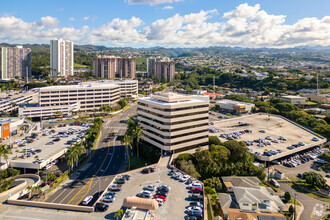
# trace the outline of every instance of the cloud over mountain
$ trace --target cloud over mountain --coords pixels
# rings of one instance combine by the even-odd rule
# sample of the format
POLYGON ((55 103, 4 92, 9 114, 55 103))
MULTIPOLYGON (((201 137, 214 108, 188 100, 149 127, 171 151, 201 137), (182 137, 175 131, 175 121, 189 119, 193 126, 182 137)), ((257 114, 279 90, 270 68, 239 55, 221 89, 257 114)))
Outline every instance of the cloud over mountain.
MULTIPOLYGON (((277 15, 269 14, 265 11, 261 9, 259 4, 252 6, 245 3, 238 6, 234 10, 224 13, 221 21, 216 9, 183 15, 177 14, 165 19, 159 19, 154 21, 150 24, 146 25, 142 19, 135 17, 128 19, 122 19, 116 18, 101 26, 92 28, 86 25, 79 28, 61 26, 57 18, 48 16, 41 17, 39 21, 30 22, 26 22, 19 18, 12 16, 4 16, 0 17, 0 42, 17 43, 43 43, 48 42, 52 38, 63 38, 71 40, 79 44, 92 43, 90 44, 121 45, 133 46, 136 45, 153 46, 157 45, 162 46, 205 46, 218 45, 252 47, 279 47, 312 46, 316 45, 323 46, 330 46, 330 16, 326 16, 320 19, 313 17, 304 18, 291 25, 285 24, 286 15, 277 15)), ((165 3, 172 2, 172 0, 131 0, 128 2, 165 3)))

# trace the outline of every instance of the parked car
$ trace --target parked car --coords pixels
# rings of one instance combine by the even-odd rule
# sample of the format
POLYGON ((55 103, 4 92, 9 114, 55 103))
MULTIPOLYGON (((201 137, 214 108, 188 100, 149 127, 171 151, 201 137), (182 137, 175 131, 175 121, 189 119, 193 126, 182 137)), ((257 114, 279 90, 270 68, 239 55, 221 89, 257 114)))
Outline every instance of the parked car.
POLYGON ((161 199, 165 202, 167 197, 163 195, 156 194, 155 196, 154 194, 154 199, 161 199))
POLYGON ((145 168, 140 172, 145 173, 150 173, 151 172, 149 168, 145 168))
POLYGON ((118 184, 112 184, 114 185, 110 185, 108 189, 111 191, 120 191, 121 189, 122 188, 116 185, 118 184))
POLYGON ((103 203, 96 203, 95 206, 95 210, 98 211, 107 211, 109 207, 109 206, 103 203))
POLYGON ((115 197, 108 195, 110 196, 106 196, 102 198, 102 201, 105 202, 111 202, 115 201, 115 197))
POLYGON ((203 204, 200 202, 190 202, 190 204, 188 205, 193 206, 197 206, 203 208, 203 204))
POLYGON ((155 187, 152 185, 148 185, 142 188, 144 189, 142 190, 153 191, 155 190, 155 187))
POLYGON ((117 180, 116 178, 116 183, 119 184, 125 184, 126 180, 123 178, 118 178, 117 180))
POLYGON ((89 196, 87 197, 82 201, 82 205, 88 205, 91 201, 93 198, 93 196, 89 196))
POLYGON ((152 195, 153 194, 149 191, 142 191, 136 195, 137 197, 146 198, 150 198, 152 195))
POLYGON ((281 187, 280 186, 280 185, 275 179, 271 179, 270 183, 272 184, 277 188, 281 187))

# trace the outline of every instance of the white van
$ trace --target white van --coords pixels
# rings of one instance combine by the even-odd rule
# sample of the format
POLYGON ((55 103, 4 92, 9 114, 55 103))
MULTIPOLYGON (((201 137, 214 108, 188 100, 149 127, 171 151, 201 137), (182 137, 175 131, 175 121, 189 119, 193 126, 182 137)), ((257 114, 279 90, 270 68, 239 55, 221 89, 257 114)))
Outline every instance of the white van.
POLYGON ((274 179, 270 179, 272 180, 270 182, 277 188, 281 187, 280 186, 278 182, 274 179))
POLYGON ((82 205, 88 205, 88 204, 93 198, 93 196, 89 196, 87 197, 82 201, 82 205))

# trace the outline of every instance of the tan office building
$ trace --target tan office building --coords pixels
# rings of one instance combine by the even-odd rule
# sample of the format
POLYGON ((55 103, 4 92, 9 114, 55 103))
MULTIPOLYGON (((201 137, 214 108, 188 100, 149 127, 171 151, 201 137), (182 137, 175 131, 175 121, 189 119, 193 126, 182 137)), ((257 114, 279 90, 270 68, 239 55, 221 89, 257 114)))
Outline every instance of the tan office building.
POLYGON ((167 152, 174 153, 196 148, 200 146, 202 147, 208 145, 208 119, 209 101, 208 97, 192 96, 181 95, 174 93, 158 93, 150 97, 138 98, 138 108, 137 112, 139 124, 142 127, 144 135, 143 140, 167 152))
POLYGON ((135 78, 136 60, 135 58, 124 58, 112 56, 98 56, 97 58, 93 59, 93 73, 95 77, 98 77, 107 79, 124 78, 129 79, 133 79, 135 78))
POLYGON ((152 76, 156 79, 158 79, 162 82, 170 82, 174 80, 175 78, 175 62, 169 58, 167 57, 163 58, 157 57, 159 58, 148 58, 147 63, 147 68, 148 74, 151 78, 152 76))

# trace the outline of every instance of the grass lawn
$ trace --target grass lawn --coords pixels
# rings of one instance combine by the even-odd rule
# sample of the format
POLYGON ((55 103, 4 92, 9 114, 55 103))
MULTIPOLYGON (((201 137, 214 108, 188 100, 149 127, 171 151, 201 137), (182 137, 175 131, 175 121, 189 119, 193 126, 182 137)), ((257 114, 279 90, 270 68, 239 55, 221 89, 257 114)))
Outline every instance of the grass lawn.
MULTIPOLYGON (((297 199, 296 201, 296 205, 301 206, 301 204, 297 199)), ((294 204, 294 198, 291 198, 290 201, 290 203, 294 204)))
POLYGON ((85 65, 74 63, 74 68, 87 68, 87 66, 85 65))
POLYGON ((150 165, 148 164, 152 164, 151 163, 141 158, 139 158, 134 155, 132 155, 134 156, 130 155, 130 170, 137 169, 145 166, 145 164, 150 165))
POLYGON ((213 220, 211 211, 211 207, 208 200, 207 201, 207 211, 208 215, 207 213, 208 217, 208 220, 213 220))
POLYGON ((304 104, 307 105, 317 105, 317 103, 309 101, 308 101, 304 104))
MULTIPOLYGON (((288 183, 289 187, 290 186, 297 191, 305 194, 314 198, 319 199, 320 199, 327 202, 328 203, 330 203, 330 198, 327 198, 319 196, 308 191, 298 186, 300 185, 306 187, 307 187, 305 183, 300 183, 296 185, 297 184, 288 183)), ((313 189, 308 189, 311 190, 313 189)))
POLYGON ((263 183, 259 183, 259 186, 268 187, 267 185, 263 183))

